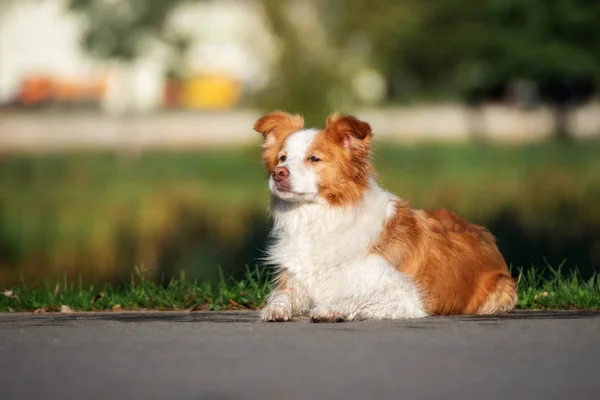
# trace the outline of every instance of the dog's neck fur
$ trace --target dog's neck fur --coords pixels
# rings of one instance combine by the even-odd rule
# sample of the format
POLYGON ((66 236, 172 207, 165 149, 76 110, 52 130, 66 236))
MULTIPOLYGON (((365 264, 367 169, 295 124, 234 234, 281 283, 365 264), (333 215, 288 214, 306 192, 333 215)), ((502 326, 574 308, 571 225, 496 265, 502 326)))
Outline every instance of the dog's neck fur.
POLYGON ((270 246, 268 259, 275 264, 284 267, 296 267, 288 264, 297 264, 316 267, 320 266, 327 267, 340 264, 349 259, 367 254, 372 244, 377 240, 387 221, 393 214, 395 209, 395 197, 379 187, 375 181, 371 180, 370 188, 365 192, 360 202, 351 206, 339 207, 321 203, 297 203, 284 201, 272 196, 271 210, 274 217, 274 226, 271 234, 274 243, 270 246))

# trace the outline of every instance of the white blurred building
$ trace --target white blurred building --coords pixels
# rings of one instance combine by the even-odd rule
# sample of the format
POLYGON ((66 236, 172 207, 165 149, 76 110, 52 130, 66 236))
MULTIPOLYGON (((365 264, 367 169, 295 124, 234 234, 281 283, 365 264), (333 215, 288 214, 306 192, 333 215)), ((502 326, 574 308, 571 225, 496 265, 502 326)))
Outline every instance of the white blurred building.
MULTIPOLYGON (((86 82, 102 79, 105 83, 105 91, 102 100, 103 109, 113 112, 135 111, 140 112, 155 110, 162 105, 167 69, 167 53, 157 45, 133 64, 124 64, 91 58, 79 44, 84 25, 79 15, 70 13, 66 8, 67 0, 16 0, 0 13, 0 104, 5 104, 15 99, 24 80, 33 76, 46 76, 57 80, 86 82)), ((171 16, 167 26, 171 29, 190 35, 194 40, 187 57, 187 70, 198 76, 214 75, 225 76, 239 83, 245 91, 255 90, 266 82, 269 66, 273 56, 273 40, 264 27, 261 9, 256 0, 220 0, 184 5, 171 16)))

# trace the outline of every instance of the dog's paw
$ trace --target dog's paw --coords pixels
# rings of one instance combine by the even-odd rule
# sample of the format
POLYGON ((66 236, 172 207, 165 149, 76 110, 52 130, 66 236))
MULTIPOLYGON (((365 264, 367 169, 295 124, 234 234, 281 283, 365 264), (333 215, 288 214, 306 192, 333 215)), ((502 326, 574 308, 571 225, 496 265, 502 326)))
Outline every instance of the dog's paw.
POLYGON ((260 313, 260 320, 264 322, 284 322, 291 321, 292 317, 291 309, 282 305, 275 304, 273 305, 268 305, 263 308, 260 313))
POLYGON ((320 307, 312 309, 309 313, 310 321, 314 323, 320 323, 343 322, 346 320, 345 316, 339 311, 320 307))

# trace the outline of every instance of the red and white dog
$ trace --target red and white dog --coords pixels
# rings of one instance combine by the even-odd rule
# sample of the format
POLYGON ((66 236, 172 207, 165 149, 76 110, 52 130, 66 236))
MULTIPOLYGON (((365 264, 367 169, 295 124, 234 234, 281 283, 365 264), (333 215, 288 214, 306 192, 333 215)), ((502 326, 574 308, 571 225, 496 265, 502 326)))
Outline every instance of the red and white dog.
POLYGON ((272 241, 268 250, 268 261, 277 267, 275 286, 260 314, 262 321, 286 321, 307 313, 314 322, 372 319, 414 318, 444 314, 492 314, 512 311, 517 299, 515 282, 510 276, 507 266, 490 233, 446 210, 429 212, 413 209, 403 200, 379 187, 370 164, 370 142, 372 135, 370 125, 353 117, 336 114, 328 117, 325 129, 305 129, 303 117, 282 112, 274 112, 257 120, 254 129, 264 135, 263 161, 270 174, 271 208, 274 218, 272 241))

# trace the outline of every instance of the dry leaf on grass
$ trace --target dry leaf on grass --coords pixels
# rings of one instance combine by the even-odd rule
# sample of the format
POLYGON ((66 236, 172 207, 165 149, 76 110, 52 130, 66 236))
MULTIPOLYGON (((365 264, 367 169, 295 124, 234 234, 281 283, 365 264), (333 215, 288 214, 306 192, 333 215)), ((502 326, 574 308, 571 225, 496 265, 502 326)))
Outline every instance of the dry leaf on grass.
POLYGON ((236 309, 243 309, 241 310, 247 309, 247 307, 238 303, 232 299, 229 299, 228 301, 231 306, 234 306, 231 308, 236 309))
POLYGON ((534 297, 534 300, 538 300, 536 299, 543 297, 547 297, 551 295, 552 294, 550 294, 546 291, 540 294, 536 294, 534 297))
POLYGON ((11 290, 6 290, 1 293, 6 297, 13 299, 16 299, 20 304, 20 300, 17 294, 11 290))
POLYGON ((121 311, 123 310, 122 306, 119 304, 117 304, 112 307, 112 311, 116 312, 121 311))
POLYGON ((197 304, 188 310, 191 311, 209 311, 210 309, 209 305, 206 303, 201 303, 197 304))
POLYGON ((90 302, 91 309, 94 311, 97 311, 96 307, 94 306, 95 302, 101 299, 105 296, 105 293, 103 292, 101 292, 97 294, 90 302))
POLYGON ((60 309, 60 313, 72 313, 75 311, 72 308, 66 305, 61 305, 60 309))

